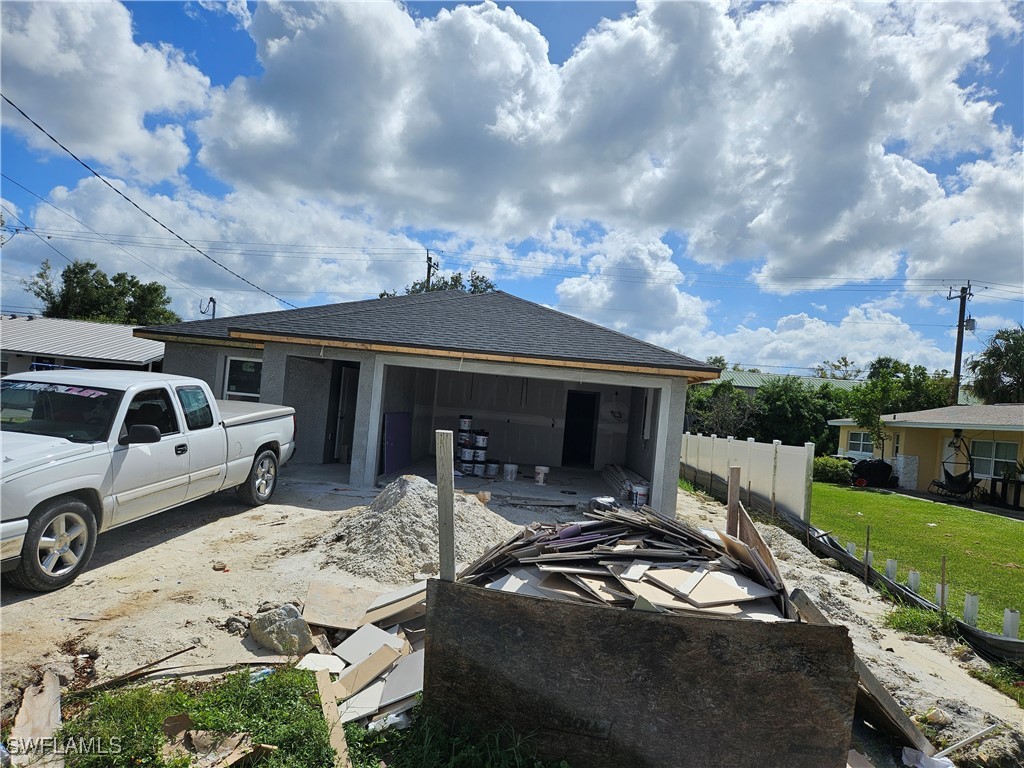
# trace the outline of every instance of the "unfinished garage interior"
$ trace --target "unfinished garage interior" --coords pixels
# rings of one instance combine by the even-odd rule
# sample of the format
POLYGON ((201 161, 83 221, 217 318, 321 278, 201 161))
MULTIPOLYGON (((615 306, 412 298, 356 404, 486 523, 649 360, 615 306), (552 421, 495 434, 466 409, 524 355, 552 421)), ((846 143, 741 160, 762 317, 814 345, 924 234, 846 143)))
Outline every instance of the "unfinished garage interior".
POLYGON ((575 475, 598 474, 606 464, 618 464, 649 480, 651 506, 674 508, 687 384, 718 377, 717 368, 500 291, 478 294, 443 291, 137 329, 136 335, 165 342, 164 372, 203 377, 220 397, 291 405, 297 410, 298 444, 294 461, 337 466, 337 481, 368 488, 385 477, 431 465, 436 429, 472 432, 475 463, 486 464, 490 476, 513 463, 532 476, 535 468, 571 469, 575 475))

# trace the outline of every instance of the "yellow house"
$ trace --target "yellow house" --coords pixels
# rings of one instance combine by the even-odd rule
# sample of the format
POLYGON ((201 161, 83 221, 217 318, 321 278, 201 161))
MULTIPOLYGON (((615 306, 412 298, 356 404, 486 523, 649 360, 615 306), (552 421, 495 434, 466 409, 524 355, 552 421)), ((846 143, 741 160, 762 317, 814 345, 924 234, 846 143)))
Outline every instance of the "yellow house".
POLYGON ((858 427, 852 419, 832 419, 828 424, 840 427, 839 446, 842 454, 858 458, 882 458, 893 465, 893 473, 899 476, 899 487, 925 491, 933 480, 944 478, 943 468, 954 474, 966 471, 968 458, 963 448, 969 449, 975 477, 983 479, 982 488, 991 489, 990 478, 999 479, 1024 456, 1024 404, 1002 404, 998 405, 953 406, 914 412, 882 415, 886 438, 883 446, 875 446, 869 433, 858 427))

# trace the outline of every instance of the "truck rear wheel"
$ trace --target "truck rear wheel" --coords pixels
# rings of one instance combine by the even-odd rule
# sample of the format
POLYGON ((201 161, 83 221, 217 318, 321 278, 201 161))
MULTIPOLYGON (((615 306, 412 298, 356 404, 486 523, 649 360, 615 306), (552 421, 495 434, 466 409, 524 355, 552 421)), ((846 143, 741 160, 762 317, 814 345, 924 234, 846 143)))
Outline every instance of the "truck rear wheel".
POLYGON ((65 496, 54 499, 32 516, 25 538, 18 567, 6 575, 12 583, 26 589, 43 592, 56 590, 74 581, 87 565, 94 551, 97 533, 96 517, 90 507, 75 496, 65 496))
POLYGON ((266 449, 257 454, 246 481, 237 488, 240 497, 244 502, 252 506, 258 506, 268 502, 276 489, 278 469, 278 460, 274 450, 266 449))

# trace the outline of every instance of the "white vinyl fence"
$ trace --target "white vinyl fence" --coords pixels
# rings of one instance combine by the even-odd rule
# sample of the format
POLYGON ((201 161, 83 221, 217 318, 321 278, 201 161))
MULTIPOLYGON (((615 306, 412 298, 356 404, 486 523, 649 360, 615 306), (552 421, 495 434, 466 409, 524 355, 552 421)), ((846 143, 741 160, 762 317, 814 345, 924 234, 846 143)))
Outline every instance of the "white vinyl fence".
POLYGON ((777 439, 770 444, 755 442, 753 438, 739 441, 732 437, 723 438, 686 432, 683 437, 680 471, 680 477, 698 486, 707 488, 709 494, 725 497, 730 466, 741 467, 741 494, 747 507, 770 512, 782 510, 809 523, 814 451, 815 443, 807 443, 802 447, 782 445, 777 439))

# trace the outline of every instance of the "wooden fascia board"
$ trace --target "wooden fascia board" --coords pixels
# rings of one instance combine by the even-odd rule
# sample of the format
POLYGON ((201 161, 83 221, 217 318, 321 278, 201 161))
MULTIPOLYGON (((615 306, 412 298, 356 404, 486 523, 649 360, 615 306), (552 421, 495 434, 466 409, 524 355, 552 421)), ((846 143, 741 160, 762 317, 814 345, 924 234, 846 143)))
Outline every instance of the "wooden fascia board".
POLYGON ((646 366, 633 366, 621 364, 560 360, 522 356, 423 348, 374 343, 263 334, 241 331, 228 331, 231 338, 296 344, 383 353, 389 353, 526 365, 535 365, 599 371, 609 371, 685 378, 695 381, 718 377, 714 372, 709 372, 646 366))
POLYGON ((244 341, 219 339, 143 332, 136 330, 132 334, 137 337, 164 342, 180 343, 203 346, 220 346, 256 349, 263 349, 264 345, 262 342, 244 341))

